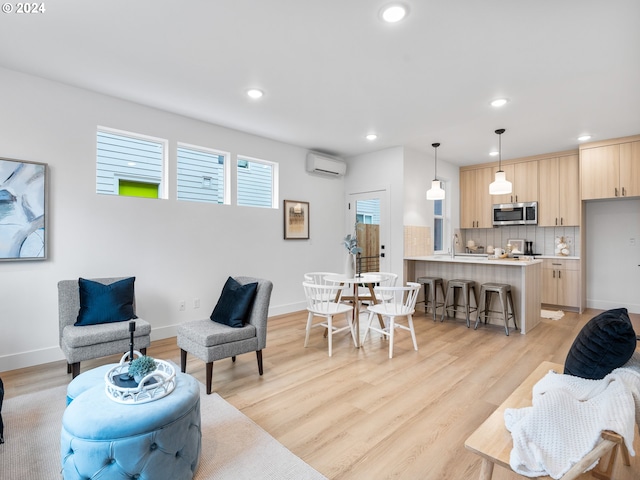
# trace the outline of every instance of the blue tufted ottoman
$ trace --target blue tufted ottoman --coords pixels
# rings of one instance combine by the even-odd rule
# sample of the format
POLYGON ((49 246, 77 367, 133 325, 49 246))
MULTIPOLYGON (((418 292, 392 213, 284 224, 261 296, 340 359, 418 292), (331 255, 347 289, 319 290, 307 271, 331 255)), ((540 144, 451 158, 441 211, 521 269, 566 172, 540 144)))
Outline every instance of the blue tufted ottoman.
POLYGON ((67 405, 71 403, 77 396, 89 389, 99 384, 104 386, 104 377, 107 372, 117 365, 113 363, 111 364, 103 365, 87 371, 79 375, 72 379, 67 388, 67 405))
POLYGON ((188 374, 176 373, 176 389, 165 397, 147 403, 128 405, 115 402, 106 396, 104 383, 101 382, 77 395, 65 410, 62 421, 61 444, 62 473, 65 480, 94 478, 115 479, 132 479, 175 480, 192 479, 198 467, 201 449, 200 410, 200 394, 198 382, 188 374))

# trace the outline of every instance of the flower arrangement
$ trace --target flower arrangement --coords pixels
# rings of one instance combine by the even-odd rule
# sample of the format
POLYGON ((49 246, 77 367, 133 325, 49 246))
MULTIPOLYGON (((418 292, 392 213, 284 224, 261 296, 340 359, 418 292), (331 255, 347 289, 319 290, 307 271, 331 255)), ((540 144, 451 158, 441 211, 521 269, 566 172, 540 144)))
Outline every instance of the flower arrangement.
POLYGON ((362 253, 362 248, 358 247, 357 236, 357 223, 354 227, 354 235, 348 234, 346 235, 343 241, 343 243, 348 252, 353 255, 360 253, 362 253))
POLYGON ((128 373, 129 377, 136 379, 138 381, 148 374, 156 370, 157 366, 156 362, 152 357, 144 355, 136 358, 131 362, 129 366, 128 373))

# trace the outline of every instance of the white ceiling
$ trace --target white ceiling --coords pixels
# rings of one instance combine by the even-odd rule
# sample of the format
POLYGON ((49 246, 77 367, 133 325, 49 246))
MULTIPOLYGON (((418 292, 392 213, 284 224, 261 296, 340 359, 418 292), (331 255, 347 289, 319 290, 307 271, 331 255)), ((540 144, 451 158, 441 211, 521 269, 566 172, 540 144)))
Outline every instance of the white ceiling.
POLYGON ((437 158, 460 165, 492 161, 487 153, 498 145, 494 129, 507 128, 502 138, 503 159, 577 148, 579 134, 591 133, 594 141, 640 133, 640 0, 404 0, 411 10, 407 19, 395 25, 381 23, 377 15, 385 0, 44 0, 46 11, 40 14, 0 14, 0 66, 51 79, 300 146, 345 157, 399 145, 432 154, 431 142, 441 142, 437 158), (262 88, 266 95, 258 101, 248 99, 244 92, 249 87, 262 88), (500 96, 512 101, 499 111, 489 106, 489 102, 500 96), (369 142, 363 136, 376 131, 379 140, 369 142))

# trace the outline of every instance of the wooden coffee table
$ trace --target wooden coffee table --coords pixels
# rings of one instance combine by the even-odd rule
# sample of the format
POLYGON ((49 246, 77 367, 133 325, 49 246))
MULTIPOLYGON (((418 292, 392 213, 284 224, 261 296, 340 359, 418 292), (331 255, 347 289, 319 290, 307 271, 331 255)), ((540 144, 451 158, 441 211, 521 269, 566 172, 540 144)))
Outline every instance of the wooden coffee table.
MULTIPOLYGON (((482 457, 479 480, 491 480, 495 464, 510 470, 510 453, 513 446, 511 434, 505 427, 504 418, 504 413, 507 408, 522 408, 532 405, 532 387, 551 370, 562 372, 564 367, 560 364, 549 362, 543 362, 535 369, 513 393, 495 410, 487 420, 478 427, 465 442, 466 448, 482 457)), ((630 465, 629 455, 621 435, 606 431, 602 433, 603 439, 591 452, 575 465, 563 476, 561 480, 570 480, 578 477, 599 458, 611 451, 608 464, 605 470, 598 468, 591 471, 593 477, 605 480, 609 480, 619 445, 623 454, 623 461, 626 465, 630 465)), ((546 476, 537 478, 551 480, 551 477, 546 476)))

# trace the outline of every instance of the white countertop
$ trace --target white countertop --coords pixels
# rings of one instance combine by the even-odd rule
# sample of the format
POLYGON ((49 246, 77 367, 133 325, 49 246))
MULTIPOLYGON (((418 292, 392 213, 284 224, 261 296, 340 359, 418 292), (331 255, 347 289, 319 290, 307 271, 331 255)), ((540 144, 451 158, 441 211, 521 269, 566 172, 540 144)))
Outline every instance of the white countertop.
MULTIPOLYGON (((497 259, 489 258, 485 256, 456 255, 453 259, 450 255, 434 255, 430 256, 404 257, 404 260, 437 262, 473 264, 494 265, 500 265, 522 267, 536 264, 543 263, 541 259, 526 260, 522 260, 514 258, 497 259)), ((565 259, 569 257, 561 257, 565 259)))

